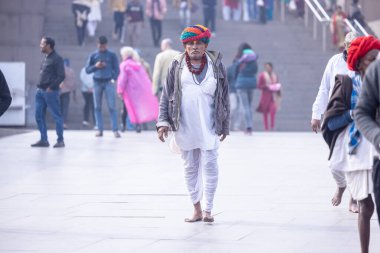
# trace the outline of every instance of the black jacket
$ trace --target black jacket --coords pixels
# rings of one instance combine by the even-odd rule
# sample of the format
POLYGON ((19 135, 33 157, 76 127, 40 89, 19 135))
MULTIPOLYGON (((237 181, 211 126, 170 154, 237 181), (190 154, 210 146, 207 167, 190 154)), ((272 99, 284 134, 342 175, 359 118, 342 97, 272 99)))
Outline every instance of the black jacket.
POLYGON ((43 61, 41 65, 40 78, 40 80, 37 86, 37 87, 42 89, 45 90, 49 88, 53 90, 58 90, 61 83, 65 78, 65 74, 64 65, 62 57, 55 52, 55 50, 48 55, 46 57, 43 61))
POLYGON ((8 109, 11 103, 12 99, 8 85, 4 76, 1 70, 0 71, 0 116, 8 109))
POLYGON ((351 102, 352 85, 352 81, 350 77, 346 75, 337 75, 335 78, 335 84, 329 101, 327 107, 327 109, 324 115, 324 121, 322 127, 322 134, 325 141, 328 145, 330 149, 329 158, 329 161, 332 155, 336 140, 341 132, 345 130, 346 126, 344 126, 335 130, 330 130, 327 125, 329 120, 330 119, 336 116, 340 116, 350 110, 351 102))

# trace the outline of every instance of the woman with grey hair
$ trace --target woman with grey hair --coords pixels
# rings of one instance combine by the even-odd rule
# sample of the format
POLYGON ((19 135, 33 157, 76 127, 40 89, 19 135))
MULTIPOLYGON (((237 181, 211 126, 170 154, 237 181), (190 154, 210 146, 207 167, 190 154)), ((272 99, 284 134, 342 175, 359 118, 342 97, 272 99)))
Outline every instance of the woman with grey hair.
POLYGON ((157 97, 152 94, 152 85, 148 75, 144 67, 139 60, 140 58, 134 49, 130 47, 123 47, 120 51, 122 61, 120 64, 120 73, 117 80, 117 92, 120 98, 122 98, 128 113, 131 123, 136 125, 136 131, 141 132, 141 124, 155 120, 157 120, 158 112, 158 102, 157 97))

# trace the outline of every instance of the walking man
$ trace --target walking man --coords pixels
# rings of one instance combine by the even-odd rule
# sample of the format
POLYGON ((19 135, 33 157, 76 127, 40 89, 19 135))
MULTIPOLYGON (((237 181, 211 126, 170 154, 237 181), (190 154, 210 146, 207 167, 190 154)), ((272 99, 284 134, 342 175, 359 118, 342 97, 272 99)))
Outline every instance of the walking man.
POLYGON ((93 73, 94 87, 94 100, 96 124, 98 128, 98 130, 95 136, 98 137, 103 137, 102 98, 104 92, 108 107, 112 125, 112 130, 116 138, 121 137, 118 131, 116 100, 116 91, 115 80, 117 79, 119 72, 119 63, 116 54, 107 49, 107 38, 104 36, 100 36, 98 40, 98 50, 91 54, 88 60, 86 71, 88 74, 93 73))
POLYGON ((155 60, 154 65, 152 82, 153 84, 153 93, 159 98, 160 98, 163 87, 166 82, 166 80, 168 69, 174 57, 180 53, 179 51, 172 49, 172 40, 168 38, 166 38, 162 40, 161 45, 161 52, 157 54, 155 60))
POLYGON ((169 69, 167 80, 161 97, 159 118, 157 125, 159 139, 164 142, 170 128, 174 133, 174 140, 181 151, 185 166, 185 179, 194 208, 194 214, 189 218, 185 219, 186 222, 195 222, 203 220, 205 222, 214 222, 211 212, 213 207, 213 201, 218 181, 218 165, 217 160, 219 143, 224 140, 229 133, 229 102, 228 83, 225 68, 221 61, 222 55, 218 52, 206 50, 210 40, 211 34, 207 28, 201 25, 196 25, 185 28, 181 35, 181 38, 185 51, 174 58, 169 69), (201 200, 204 193, 206 200, 204 211, 202 214, 201 200))
MULTIPOLYGON (((338 74, 342 75, 346 75, 350 72, 347 66, 346 61, 349 47, 352 41, 356 38, 357 34, 351 32, 346 35, 345 40, 345 50, 341 53, 335 55, 331 57, 326 66, 321 82, 318 93, 312 108, 312 114, 311 127, 313 131, 317 133, 320 129, 321 125, 321 116, 325 113, 329 99, 331 96, 335 83, 335 78, 338 74)), ((344 192, 346 188, 346 181, 343 167, 330 160, 329 163, 329 167, 337 185, 337 189, 331 201, 333 206, 338 206, 341 202, 342 197, 344 192)), ((350 197, 349 211, 357 213, 358 211, 357 203, 350 197)))
POLYGON ((41 39, 40 48, 42 53, 46 55, 41 65, 40 78, 37 88, 35 99, 36 106, 35 117, 40 134, 40 140, 34 144, 30 145, 33 147, 49 147, 46 122, 45 117, 48 108, 53 117, 56 124, 56 132, 58 137, 57 142, 54 146, 54 148, 60 148, 65 146, 63 135, 63 120, 60 107, 59 86, 65 78, 65 73, 63 59, 60 55, 58 55, 54 49, 55 45, 55 41, 49 37, 44 37, 41 39))

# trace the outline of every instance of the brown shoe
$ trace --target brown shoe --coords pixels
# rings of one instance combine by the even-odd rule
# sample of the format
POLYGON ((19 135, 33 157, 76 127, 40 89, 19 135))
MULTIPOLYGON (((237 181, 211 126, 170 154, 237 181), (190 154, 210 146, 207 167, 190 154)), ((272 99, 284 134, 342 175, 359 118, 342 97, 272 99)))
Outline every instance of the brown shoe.
POLYGON ((97 131, 95 135, 95 137, 102 137, 103 136, 103 132, 99 131, 97 131))

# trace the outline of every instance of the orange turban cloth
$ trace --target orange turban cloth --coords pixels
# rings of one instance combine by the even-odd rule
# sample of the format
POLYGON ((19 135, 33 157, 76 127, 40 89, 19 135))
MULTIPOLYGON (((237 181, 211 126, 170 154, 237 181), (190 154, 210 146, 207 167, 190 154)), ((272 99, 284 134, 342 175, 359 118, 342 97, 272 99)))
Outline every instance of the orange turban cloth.
POLYGON ((374 49, 376 49, 380 50, 380 41, 373 36, 371 35, 369 36, 365 36, 359 37, 352 41, 352 42, 348 50, 347 63, 349 69, 353 71, 358 71, 357 66, 358 60, 365 56, 368 52, 374 49))

